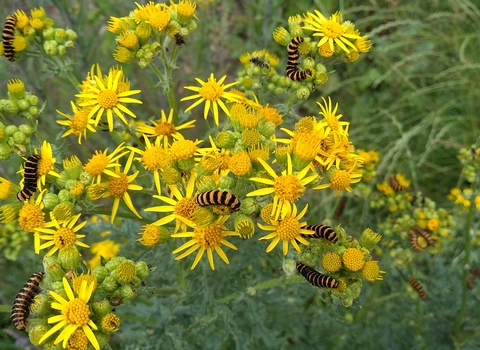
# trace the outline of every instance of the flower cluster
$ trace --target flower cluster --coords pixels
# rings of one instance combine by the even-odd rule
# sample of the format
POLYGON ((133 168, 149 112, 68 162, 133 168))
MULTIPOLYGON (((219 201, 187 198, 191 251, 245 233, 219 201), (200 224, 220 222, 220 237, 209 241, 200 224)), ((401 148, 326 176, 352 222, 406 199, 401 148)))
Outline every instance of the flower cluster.
POLYGON ((188 0, 180 0, 178 4, 171 2, 170 6, 162 3, 155 3, 151 1, 144 5, 137 4, 137 8, 131 12, 129 16, 123 17, 110 17, 107 30, 117 35, 116 40, 117 46, 113 55, 118 62, 125 63, 131 62, 137 60, 140 67, 145 68, 155 57, 158 52, 162 56, 167 56, 169 51, 168 48, 170 42, 174 43, 171 52, 172 57, 178 56, 178 49, 185 43, 186 37, 192 33, 197 28, 195 11, 197 2, 188 0))
MULTIPOLYGON (((334 244, 327 240, 321 239, 309 238, 310 245, 302 249, 297 258, 303 263, 319 271, 325 275, 335 279, 338 283, 338 287, 334 288, 322 288, 321 291, 323 300, 333 303, 335 300, 339 300, 346 307, 352 306, 353 302, 360 294, 363 280, 373 282, 384 279, 382 275, 386 271, 381 271, 378 262, 373 259, 371 251, 377 244, 381 240, 382 236, 368 228, 363 231, 359 239, 349 236, 347 237, 345 230, 339 225, 334 228, 339 240, 334 244)), ((285 270, 289 274, 293 271, 285 270)))
MULTIPOLYGON (((23 10, 18 10, 12 15, 16 17, 13 42, 13 46, 15 58, 22 55, 24 52, 29 51, 33 52, 42 49, 47 56, 65 56, 67 48, 73 48, 75 40, 77 39, 77 33, 71 29, 56 28, 53 20, 47 17, 43 7, 30 9, 30 17, 23 10)), ((0 54, 4 55, 3 43, 0 43, 0 54)))

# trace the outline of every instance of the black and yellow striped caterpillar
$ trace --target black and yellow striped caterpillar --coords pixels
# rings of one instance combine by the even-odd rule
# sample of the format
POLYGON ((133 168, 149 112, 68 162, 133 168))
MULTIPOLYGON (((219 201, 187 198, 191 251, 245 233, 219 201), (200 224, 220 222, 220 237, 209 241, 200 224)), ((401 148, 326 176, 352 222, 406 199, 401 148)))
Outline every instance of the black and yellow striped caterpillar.
POLYGON ((312 235, 308 235, 302 234, 302 237, 309 238, 317 238, 315 239, 322 238, 335 243, 338 241, 338 237, 334 230, 330 227, 325 225, 308 225, 302 228, 309 230, 313 230, 315 233, 312 235))
POLYGON ((297 66, 299 65, 298 58, 299 58, 298 45, 305 40, 301 37, 294 37, 289 44, 287 48, 288 52, 288 60, 286 70, 286 74, 289 79, 296 81, 305 80, 307 77, 312 75, 311 71, 307 69, 308 70, 299 70, 297 66))
POLYGON ((334 213, 333 219, 338 221, 338 220, 343 212, 346 203, 348 198, 344 196, 340 199, 340 200, 334 213))
POLYGON ((39 289, 39 285, 43 277, 44 273, 42 272, 35 272, 29 279, 17 295, 14 302, 11 314, 11 318, 14 325, 18 330, 24 330, 26 327, 26 321, 28 317, 30 311, 29 309, 32 302, 39 289))
POLYGON ((297 271, 308 281, 313 285, 322 288, 337 288, 339 284, 337 280, 331 277, 322 274, 310 267, 300 262, 296 262, 296 267, 297 271))
POLYGON ((398 191, 402 191, 406 189, 406 187, 400 184, 400 183, 396 178, 396 176, 392 174, 389 178, 390 182, 390 184, 394 190, 398 191))
POLYGON ((226 191, 218 190, 213 190, 201 193, 200 193, 195 196, 195 201, 197 205, 201 206, 220 205, 224 205, 229 207, 234 212, 240 209, 241 204, 238 198, 234 195, 226 191))
POLYGON ((25 163, 24 170, 24 186, 22 190, 16 194, 19 201, 23 201, 28 199, 36 192, 37 188, 37 180, 38 176, 37 173, 38 161, 40 160, 40 156, 35 154, 28 157, 25 163))
POLYGON ((256 57, 252 57, 249 61, 258 66, 262 68, 270 68, 269 64, 268 64, 265 62, 256 57))
POLYGON ((14 62, 14 55, 15 51, 13 46, 14 34, 15 26, 18 18, 14 15, 7 16, 5 25, 2 34, 2 39, 4 50, 4 55, 10 62, 14 62))
POLYGON ((417 292, 421 298, 423 300, 427 300, 427 297, 424 290, 422 286, 418 281, 411 277, 410 276, 407 280, 407 281, 417 292))
POLYGON ((408 233, 411 239, 410 240, 411 245, 414 250, 418 252, 422 252, 423 250, 423 248, 418 245, 417 236, 417 235, 414 230, 409 230, 408 233))
POLYGON ((417 225, 414 225, 412 228, 422 236, 427 241, 428 245, 433 245, 434 243, 434 241, 430 234, 417 225))

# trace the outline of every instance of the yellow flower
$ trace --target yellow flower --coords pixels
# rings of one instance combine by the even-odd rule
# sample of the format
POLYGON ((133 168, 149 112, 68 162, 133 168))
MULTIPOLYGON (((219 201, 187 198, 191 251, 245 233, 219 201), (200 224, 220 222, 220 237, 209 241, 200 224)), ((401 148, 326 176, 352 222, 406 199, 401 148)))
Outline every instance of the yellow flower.
POLYGON ((96 177, 96 183, 101 183, 101 175, 104 174, 113 177, 120 177, 114 171, 108 169, 110 168, 120 166, 120 164, 116 162, 123 156, 128 153, 128 151, 122 152, 125 148, 124 144, 122 143, 111 153, 107 157, 108 148, 103 152, 96 150, 95 153, 92 157, 84 167, 85 171, 92 175, 94 182, 96 177))
POLYGON ((55 171, 54 164, 56 160, 53 155, 51 144, 46 141, 44 141, 41 147, 40 154, 40 159, 37 165, 37 174, 38 178, 37 182, 39 190, 41 190, 41 185, 45 185, 46 176, 51 175, 60 178, 60 174, 55 171))
POLYGON ((362 269, 365 263, 364 258, 364 253, 357 248, 347 248, 343 254, 342 259, 344 264, 346 268, 352 271, 358 271, 362 269))
POLYGON ((81 144, 81 140, 82 136, 86 140, 87 130, 91 132, 97 132, 93 126, 95 124, 94 120, 88 118, 88 116, 83 109, 78 109, 75 103, 71 102, 72 112, 73 110, 73 117, 58 110, 56 110, 59 114, 67 118, 67 120, 57 120, 56 122, 61 125, 68 127, 69 129, 60 136, 63 138, 71 134, 73 134, 78 137, 78 143, 81 144))
POLYGON ((198 252, 191 267, 191 271, 195 268, 206 251, 210 267, 214 270, 214 265, 213 252, 214 250, 227 265, 229 261, 221 246, 224 245, 232 249, 237 250, 235 246, 226 240, 224 237, 231 236, 239 236, 235 231, 229 231, 224 225, 230 216, 221 216, 213 223, 207 226, 202 227, 198 227, 193 223, 189 221, 187 225, 193 228, 194 232, 188 232, 172 234, 172 237, 180 238, 191 237, 192 239, 173 251, 172 254, 176 254, 188 248, 187 250, 175 258, 175 260, 179 260, 189 255, 198 250, 198 252))
MULTIPOLYGON (((20 227, 26 232, 34 233, 36 229, 43 227, 45 220, 44 218, 45 214, 43 211, 44 205, 42 201, 42 197, 46 189, 40 193, 35 202, 29 201, 25 201, 22 207, 19 212, 18 217, 20 227)), ((35 246, 39 246, 40 242, 39 238, 34 234, 34 242, 35 246)))
POLYGON ((342 265, 342 261, 340 256, 337 254, 333 252, 328 252, 323 255, 322 260, 322 265, 325 269, 326 271, 331 272, 336 272, 341 269, 342 265))
POLYGON ((190 121, 178 126, 172 125, 173 113, 173 109, 171 109, 167 120, 165 113, 162 109, 161 112, 161 119, 152 122, 154 126, 150 126, 143 123, 138 123, 136 131, 142 133, 146 136, 151 137, 155 137, 161 141, 163 140, 163 147, 167 148, 170 141, 183 139, 183 138, 179 131, 182 130, 195 127, 195 120, 190 121))
POLYGON ((174 233, 178 231, 181 226, 182 231, 186 231, 186 223, 191 222, 194 212, 198 208, 193 195, 195 188, 196 173, 192 172, 185 191, 185 196, 180 192, 177 187, 171 186, 171 197, 168 197, 157 195, 152 196, 170 205, 151 207, 143 210, 147 212, 158 212, 165 213, 172 212, 172 214, 166 216, 154 222, 153 225, 158 226, 163 226, 175 220, 176 222, 174 233))
POLYGON ((77 240, 79 238, 84 238, 85 236, 76 233, 84 227, 87 222, 86 220, 75 227, 74 226, 82 214, 78 214, 67 221, 60 223, 55 219, 35 229, 35 237, 38 237, 38 240, 35 240, 35 250, 36 254, 39 254, 40 250, 47 248, 52 247, 46 255, 47 256, 53 255, 57 250, 77 245, 82 247, 89 248, 89 246, 77 240), (48 241, 46 243, 40 244, 40 240, 48 241))
POLYGON ((137 148, 129 147, 129 149, 141 155, 141 158, 134 158, 141 162, 146 170, 153 172, 154 177, 154 181, 158 194, 161 194, 160 171, 173 164, 174 160, 169 150, 162 147, 160 144, 161 139, 157 138, 154 144, 151 143, 147 136, 144 137, 145 143, 145 152, 137 148))
POLYGON ((12 193, 13 188, 13 184, 8 180, 2 177, 0 177, 0 200, 4 200, 8 198, 12 193))
POLYGON ((300 220, 305 214, 308 208, 308 203, 305 207, 297 216, 297 208, 295 204, 290 205, 288 202, 283 207, 282 212, 280 216, 280 220, 272 222, 270 226, 265 226, 259 223, 256 224, 263 230, 268 231, 274 231, 274 232, 258 239, 261 240, 266 240, 273 239, 266 249, 267 253, 273 250, 280 241, 282 241, 283 255, 287 255, 288 251, 288 243, 290 242, 297 252, 300 252, 300 248, 297 241, 305 245, 309 245, 309 242, 301 236, 314 234, 314 231, 305 229, 307 222, 300 222, 300 220))
POLYGON ((120 249, 120 244, 116 243, 112 240, 104 240, 99 242, 92 244, 91 249, 91 253, 95 255, 89 260, 89 264, 90 268, 100 265, 101 257, 102 257, 107 261, 117 255, 120 249))
POLYGON ((318 44, 319 47, 328 42, 332 51, 335 51, 334 47, 334 43, 337 45, 348 54, 350 51, 347 45, 356 52, 357 50, 356 46, 348 39, 361 39, 359 35, 350 33, 346 33, 346 28, 342 22, 342 14, 339 12, 332 14, 328 20, 319 10, 315 10, 315 14, 308 12, 306 18, 303 20, 310 25, 302 27, 305 29, 314 31, 313 36, 318 36, 322 37, 318 44))
POLYGON ((117 214, 120 201, 120 199, 123 199, 128 208, 139 218, 141 218, 141 216, 136 210, 133 204, 130 196, 128 190, 138 191, 143 189, 143 187, 132 183, 138 175, 140 171, 137 171, 133 174, 129 176, 127 174, 131 167, 133 159, 134 154, 135 153, 131 152, 124 169, 122 173, 119 166, 115 172, 119 177, 111 177, 108 182, 102 183, 102 187, 103 186, 108 189, 103 195, 102 197, 114 197, 114 201, 112 209, 111 222, 112 224, 117 214))
POLYGON ((212 109, 216 125, 219 125, 218 114, 218 105, 224 111, 227 116, 230 116, 229 110, 221 99, 221 98, 236 102, 239 101, 240 97, 233 93, 224 91, 238 82, 235 82, 223 85, 224 80, 226 79, 226 75, 225 75, 217 81, 215 78, 212 72, 206 83, 198 78, 194 78, 202 87, 188 86, 184 87, 185 89, 197 92, 197 94, 182 98, 181 101, 186 101, 188 100, 199 99, 186 109, 185 112, 187 112, 195 107, 205 101, 204 114, 204 118, 206 119, 209 111, 212 109))
POLYGON ((102 116, 106 111, 107 120, 109 127, 109 132, 113 131, 113 120, 114 114, 126 125, 128 125, 123 113, 127 114, 133 118, 136 118, 135 114, 123 104, 130 103, 142 104, 142 101, 127 97, 142 92, 139 90, 133 90, 121 91, 124 85, 119 83, 127 83, 122 80, 124 77, 122 70, 110 69, 105 82, 101 75, 91 75, 90 80, 95 80, 95 84, 90 84, 84 87, 83 92, 74 96, 83 100, 79 104, 80 107, 92 107, 87 118, 92 118, 96 113, 95 122, 95 126, 98 125, 102 116))
POLYGON ((165 4, 157 4, 153 6, 146 7, 146 10, 148 22, 153 28, 160 30, 164 29, 168 24, 170 20, 170 11, 169 7, 165 4))
POLYGON ((66 278, 64 276, 63 281, 64 290, 68 298, 68 301, 58 294, 52 291, 48 292, 57 301, 51 302, 51 307, 56 310, 60 311, 59 315, 53 316, 48 318, 48 323, 58 323, 43 335, 39 342, 40 344, 52 335, 61 329, 64 328, 54 341, 54 345, 63 341, 62 346, 65 348, 69 339, 77 329, 81 328, 89 340, 92 345, 96 350, 100 350, 100 346, 92 330, 97 330, 98 328, 90 318, 91 312, 88 303, 94 291, 94 284, 92 283, 87 286, 87 282, 83 281, 77 298, 74 294, 66 278))
POLYGON ((348 192, 352 192, 353 190, 350 185, 354 183, 360 182, 362 175, 361 171, 356 171, 356 167, 353 167, 349 170, 342 170, 334 169, 333 173, 330 177, 330 183, 320 185, 313 188, 314 189, 323 189, 331 187, 336 190, 334 197, 339 195, 344 189, 348 192))
POLYGON ((377 280, 382 280, 383 278, 382 273, 385 273, 385 271, 381 271, 377 261, 366 261, 362 269, 362 274, 365 278, 367 280, 371 282, 373 282, 377 280))
POLYGON ((294 175, 292 171, 292 162, 289 154, 287 154, 287 169, 281 172, 281 176, 278 176, 268 163, 259 158, 258 161, 273 179, 269 179, 257 177, 250 178, 251 181, 258 182, 262 184, 272 186, 255 190, 247 194, 247 197, 270 195, 274 193, 273 204, 273 212, 276 220, 279 217, 284 205, 287 203, 293 204, 294 201, 299 199, 303 195, 306 185, 314 180, 318 177, 317 173, 305 178, 310 168, 308 166, 298 173, 294 175))
POLYGON ((329 131, 335 132, 339 134, 348 135, 348 130, 349 122, 340 122, 339 119, 343 116, 342 114, 336 115, 338 107, 338 102, 332 110, 332 102, 330 97, 328 97, 328 102, 322 97, 323 103, 324 101, 325 106, 317 101, 318 106, 322 109, 320 113, 325 119, 326 124, 328 125, 325 131, 327 135, 331 132, 329 131))

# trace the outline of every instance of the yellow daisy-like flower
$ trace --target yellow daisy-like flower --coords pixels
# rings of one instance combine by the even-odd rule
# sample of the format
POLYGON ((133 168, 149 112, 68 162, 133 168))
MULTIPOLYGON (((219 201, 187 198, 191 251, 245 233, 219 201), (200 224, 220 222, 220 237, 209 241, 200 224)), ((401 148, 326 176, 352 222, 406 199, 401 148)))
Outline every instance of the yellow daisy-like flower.
POLYGON ((152 121, 153 126, 147 125, 143 123, 138 123, 136 131, 142 133, 146 136, 151 137, 155 137, 161 141, 163 140, 163 147, 167 148, 170 141, 183 139, 183 138, 179 131, 182 130, 195 127, 195 120, 190 121, 178 126, 172 125, 173 113, 173 109, 171 109, 167 120, 165 112, 161 109, 161 119, 156 121, 152 121))
POLYGON ((184 196, 176 187, 171 186, 171 197, 168 197, 157 195, 152 196, 170 205, 151 207, 143 210, 147 212, 154 212, 167 213, 172 212, 172 214, 166 216, 156 221, 152 224, 156 226, 163 226, 175 220, 176 222, 174 233, 178 232, 178 231, 181 226, 182 231, 186 231, 186 223, 191 222, 194 213, 198 206, 195 201, 193 194, 195 190, 195 181, 197 177, 196 173, 192 171, 192 173, 186 187, 184 196))
POLYGON ((105 82, 101 75, 93 75, 90 79, 94 79, 96 84, 92 84, 88 85, 88 90, 76 95, 74 95, 82 100, 79 104, 80 107, 87 106, 92 108, 87 118, 92 118, 96 113, 95 122, 95 126, 98 125, 102 116, 106 111, 107 120, 110 132, 113 131, 113 120, 114 114, 126 125, 128 125, 123 113, 127 114, 133 118, 136 118, 135 114, 127 108, 124 104, 129 103, 142 104, 142 101, 128 97, 141 92, 141 90, 134 90, 120 91, 119 87, 124 84, 118 84, 123 77, 123 71, 110 69, 105 82))
POLYGON ((141 162, 146 170, 153 172, 155 185, 157 190, 157 194, 161 194, 160 171, 174 163, 174 160, 168 149, 163 148, 160 144, 161 139, 157 138, 154 144, 151 143, 147 136, 144 137, 145 143, 145 150, 143 151, 133 147, 129 147, 132 151, 140 154, 142 158, 134 158, 141 162))
POLYGON ((101 261, 101 256, 107 261, 116 256, 120 249, 120 244, 116 243, 112 240, 107 239, 96 243, 92 244, 91 248, 91 252, 94 256, 89 260, 89 264, 90 268, 100 265, 101 261))
POLYGON ((334 47, 334 43, 337 45, 348 54, 350 51, 347 45, 356 52, 357 50, 356 46, 348 39, 361 39, 359 35, 350 33, 346 33, 346 28, 342 23, 342 16, 340 12, 338 12, 332 15, 328 19, 319 11, 315 9, 315 14, 308 12, 304 21, 310 25, 302 27, 305 29, 314 31, 313 36, 318 36, 322 37, 317 46, 321 46, 328 41, 331 51, 335 51, 334 47))
POLYGON ((94 284, 90 283, 87 287, 87 281, 83 281, 77 298, 75 295, 66 278, 64 276, 63 281, 64 290, 68 298, 68 301, 58 294, 52 291, 48 292, 56 300, 50 304, 52 308, 61 312, 60 315, 53 316, 48 318, 48 323, 58 323, 43 335, 39 342, 41 344, 52 335, 63 328, 63 329, 54 341, 54 344, 62 343, 63 348, 65 348, 69 339, 77 329, 81 328, 89 340, 92 345, 96 350, 100 350, 100 346, 92 330, 97 330, 98 328, 90 318, 91 312, 88 303, 94 291, 94 284))
POLYGON ((16 23, 16 28, 21 29, 22 29, 28 25, 29 21, 28 17, 25 12, 21 10, 18 10, 14 13, 17 20, 16 23))
POLYGON ((221 216, 213 223, 207 226, 198 227, 192 222, 187 222, 187 225, 193 228, 194 232, 188 232, 172 234, 172 237, 180 238, 191 237, 192 239, 173 251, 172 254, 176 254, 186 249, 188 249, 174 259, 179 260, 184 258, 198 250, 197 254, 191 267, 191 271, 195 268, 206 251, 209 263, 212 270, 215 270, 214 265, 213 252, 214 250, 227 265, 229 261, 221 246, 224 245, 232 249, 237 250, 236 246, 227 241, 224 237, 231 236, 239 236, 235 231, 229 231, 224 225, 230 216, 221 216))
POLYGON ((168 24, 171 18, 170 11, 169 7, 165 4, 156 4, 155 6, 145 7, 146 11, 148 20, 147 22, 154 28, 161 30, 165 28, 168 24))
MULTIPOLYGON (((24 202, 24 203, 18 214, 18 219, 20 227, 26 232, 34 233, 36 229, 41 228, 46 223, 44 218, 45 214, 43 211, 44 205, 42 201, 42 197, 45 191, 47 190, 43 190, 34 202, 31 199, 24 202)), ((34 234, 34 242, 35 246, 40 245, 40 241, 38 237, 34 234)))
POLYGON ((306 185, 316 179, 319 176, 316 174, 306 177, 310 167, 308 166, 296 174, 293 174, 291 157, 287 153, 287 169, 281 172, 281 176, 278 176, 268 163, 259 158, 258 161, 273 179, 269 179, 257 177, 250 178, 251 181, 258 182, 265 185, 269 185, 272 187, 265 187, 251 192, 247 194, 247 197, 270 195, 274 193, 273 204, 273 209, 272 211, 277 221, 283 208, 286 203, 291 203, 292 205, 294 201, 299 199, 303 195, 306 185))
POLYGON ((337 197, 344 189, 348 192, 352 192, 353 190, 350 185, 354 183, 360 182, 362 175, 361 171, 357 171, 355 166, 348 170, 341 170, 335 169, 332 172, 333 175, 330 176, 330 183, 320 185, 313 188, 314 189, 323 189, 331 187, 336 190, 334 196, 337 197))
POLYGON ((290 242, 296 251, 300 252, 299 242, 305 245, 309 245, 309 243, 306 239, 302 237, 302 234, 307 235, 314 234, 314 231, 305 229, 307 222, 299 222, 305 214, 308 208, 308 203, 305 207, 297 216, 297 208, 295 204, 290 205, 288 202, 282 207, 282 212, 280 216, 280 220, 271 222, 271 225, 267 226, 257 223, 257 224, 262 230, 269 231, 275 231, 265 236, 258 239, 261 240, 266 240, 273 239, 266 249, 267 253, 273 250, 281 240, 282 241, 283 255, 287 255, 288 251, 288 243, 290 242))
POLYGON ((338 107, 338 103, 336 103, 334 108, 332 108, 332 102, 330 97, 328 97, 328 104, 326 99, 322 97, 323 102, 324 104, 317 102, 318 106, 321 108, 321 112, 319 114, 323 116, 327 125, 326 132, 327 136, 332 130, 332 132, 348 136, 348 130, 349 122, 340 122, 339 119, 343 116, 342 114, 336 115, 338 107))
POLYGON ((55 219, 45 224, 41 227, 35 229, 35 237, 38 237, 38 240, 35 240, 35 253, 39 254, 40 250, 47 248, 52 247, 47 253, 46 256, 51 256, 60 249, 69 247, 76 245, 87 248, 89 248, 89 246, 77 240, 80 238, 84 238, 85 236, 76 233, 84 227, 87 221, 85 221, 74 227, 81 215, 80 213, 69 220, 60 223, 55 219), (46 243, 40 244, 40 240, 47 241, 46 243))
POLYGON ((132 183, 138 175, 140 171, 137 171, 133 174, 129 176, 127 174, 131 167, 133 159, 134 154, 135 153, 131 152, 126 164, 123 172, 120 172, 120 167, 117 168, 116 173, 119 177, 111 177, 108 182, 102 183, 101 185, 108 189, 101 197, 114 197, 114 201, 112 209, 111 222, 112 224, 117 214, 120 201, 120 199, 123 199, 128 208, 139 218, 142 216, 136 211, 130 196, 127 190, 132 190, 136 191, 144 189, 142 187, 132 183))
POLYGON ((8 180, 2 177, 0 177, 0 200, 4 200, 8 198, 13 192, 13 184, 8 180))
POLYGON ((113 177, 120 177, 114 172, 108 168, 117 167, 121 164, 116 162, 123 156, 128 153, 128 151, 122 152, 125 148, 124 144, 122 143, 111 153, 107 157, 108 148, 103 152, 96 150, 94 155, 92 157, 84 167, 84 170, 93 176, 93 180, 94 182, 96 177, 96 183, 100 183, 102 174, 113 177))
POLYGON ((60 174, 55 171, 54 164, 56 160, 53 155, 51 144, 46 141, 44 141, 41 147, 40 152, 40 159, 37 165, 37 174, 38 178, 37 183, 39 190, 41 190, 41 185, 45 186, 46 176, 51 175, 60 178, 60 174))
POLYGON ((72 112, 73 110, 73 117, 58 110, 55 111, 63 116, 67 118, 67 120, 57 120, 56 122, 61 125, 68 127, 69 129, 60 136, 63 138, 71 134, 73 134, 78 137, 78 143, 81 144, 81 140, 82 136, 86 140, 87 130, 91 132, 96 132, 94 127, 95 121, 88 118, 88 114, 82 109, 77 108, 74 102, 71 102, 72 112))
POLYGON ((185 112, 187 112, 195 107, 205 101, 204 114, 204 118, 206 119, 210 109, 212 109, 216 125, 219 125, 218 114, 218 105, 224 111, 227 116, 230 116, 229 110, 221 99, 221 98, 237 102, 241 99, 239 96, 233 93, 224 91, 238 82, 235 82, 224 85, 223 84, 227 76, 225 75, 217 81, 212 72, 210 76, 206 82, 198 78, 194 78, 202 87, 188 86, 184 87, 184 88, 198 93, 194 95, 182 98, 181 101, 186 101, 195 99, 199 99, 186 109, 185 112))

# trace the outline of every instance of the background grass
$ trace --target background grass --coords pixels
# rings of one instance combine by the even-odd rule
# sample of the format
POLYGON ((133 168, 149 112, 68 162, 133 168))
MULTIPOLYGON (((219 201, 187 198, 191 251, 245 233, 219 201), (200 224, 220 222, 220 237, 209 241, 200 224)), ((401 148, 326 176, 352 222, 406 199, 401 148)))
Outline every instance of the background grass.
MULTIPOLYGON (((439 206, 452 209, 445 197, 451 188, 458 185, 461 167, 456 157, 459 149, 474 144, 478 139, 480 100, 480 11, 478 3, 463 0, 389 1, 300 1, 293 5, 288 1, 217 1, 208 6, 198 5, 198 30, 188 38, 180 59, 181 67, 174 75, 178 98, 189 95, 182 87, 192 84, 194 76, 206 79, 212 71, 218 77, 226 73, 231 81, 241 67, 237 57, 244 52, 265 48, 281 57, 280 67, 287 63, 286 49, 273 41, 271 34, 277 26, 286 26, 288 16, 317 9, 328 15, 339 10, 373 41, 373 50, 352 65, 337 65, 326 86, 320 86, 296 112, 300 115, 313 115, 319 113, 315 102, 327 96, 339 102, 343 119, 350 122, 350 137, 357 148, 379 150, 381 161, 378 166, 379 178, 401 171, 413 180, 413 187, 436 201, 439 206)), ((121 253, 132 259, 142 259, 158 267, 147 280, 147 286, 133 304, 117 308, 122 320, 121 331, 112 337, 112 348, 117 349, 385 349, 474 349, 480 347, 479 282, 464 296, 465 272, 469 267, 464 260, 464 222, 460 221, 453 241, 438 255, 424 255, 416 259, 413 272, 420 277, 430 300, 423 302, 407 293, 405 277, 410 271, 405 267, 395 267, 387 251, 379 258, 382 269, 387 271, 383 282, 364 283, 362 295, 350 309, 326 303, 309 284, 286 286, 248 293, 248 288, 269 279, 283 276, 281 254, 266 254, 264 245, 250 240, 244 243, 237 254, 231 254, 230 266, 219 265, 215 273, 203 264, 190 273, 187 261, 173 262, 172 242, 148 251, 139 248, 135 241, 140 224, 126 221, 121 227, 89 226, 89 236, 111 228, 111 238, 123 243, 121 253), (221 299, 232 293, 240 293, 232 302, 224 303, 221 299), (466 313, 460 313, 463 297, 466 302, 466 313)), ((80 35, 76 44, 74 73, 80 81, 97 61, 105 70, 113 63, 114 35, 105 30, 109 16, 125 16, 135 7, 132 1, 57 1, 21 1, 22 10, 42 5, 58 26, 72 28, 80 35)), ((6 98, 6 81, 18 77, 47 105, 40 119, 40 129, 69 147, 65 155, 77 154, 83 161, 95 150, 107 147, 108 137, 86 142, 80 148, 70 139, 60 141, 56 110, 67 111, 76 91, 61 72, 52 72, 48 66, 31 58, 14 65, 0 60, 1 97, 6 98)), ((31 272, 41 269, 41 263, 29 248, 14 262, 1 258, 0 302, 8 306, 31 272)), ((147 119, 168 108, 166 100, 157 89, 150 88, 156 83, 154 75, 133 65, 123 65, 133 87, 142 90, 143 108, 135 110, 142 119, 147 119)), ((341 220, 348 233, 357 237, 367 225, 373 229, 386 218, 352 197, 341 220)), ((321 191, 307 198, 311 205, 310 217, 326 218, 333 207, 332 193, 321 191)), ((0 343, 2 350, 13 346, 7 308, 2 325, 7 331, 0 343)), ((197 122, 198 127, 185 135, 202 138, 208 132, 202 119, 197 122)), ((0 1, 0 14, 7 15, 17 9, 11 1, 0 1)), ((16 161, 0 163, 1 174, 13 175, 10 165, 16 161)), ((479 266, 479 248, 473 246, 472 265, 479 266)), ((282 96, 271 96, 270 104, 280 103, 282 96)), ((478 215, 471 234, 478 234, 478 215)), ((293 125, 294 119, 285 118, 287 125, 293 125)))

